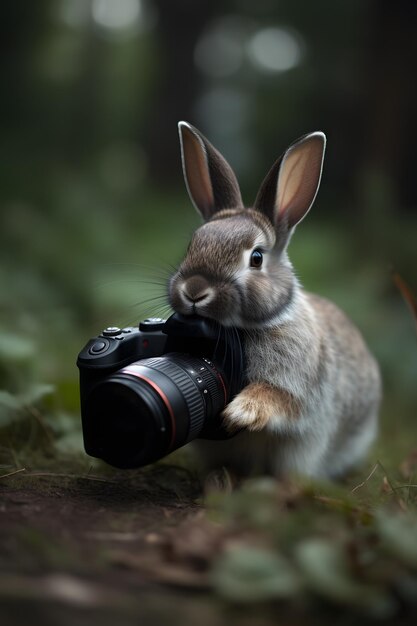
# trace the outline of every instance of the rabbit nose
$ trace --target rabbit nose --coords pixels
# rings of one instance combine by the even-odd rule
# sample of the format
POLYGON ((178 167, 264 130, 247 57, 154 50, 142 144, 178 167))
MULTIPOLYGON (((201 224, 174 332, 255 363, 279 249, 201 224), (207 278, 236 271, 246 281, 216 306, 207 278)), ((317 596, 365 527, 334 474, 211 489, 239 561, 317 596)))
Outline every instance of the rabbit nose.
POLYGON ((193 304, 206 302, 210 298, 212 294, 212 290, 206 281, 206 280, 201 277, 198 276, 189 278, 183 285, 182 292, 185 299, 193 304))

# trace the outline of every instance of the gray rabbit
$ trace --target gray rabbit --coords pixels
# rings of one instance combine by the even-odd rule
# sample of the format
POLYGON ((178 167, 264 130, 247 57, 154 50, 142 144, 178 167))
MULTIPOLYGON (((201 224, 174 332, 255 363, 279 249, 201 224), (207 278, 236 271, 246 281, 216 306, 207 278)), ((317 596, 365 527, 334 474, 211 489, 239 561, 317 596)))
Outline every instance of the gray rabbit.
POLYGON ((193 235, 184 259, 169 282, 169 301, 174 310, 184 314, 196 314, 217 320, 224 326, 244 329, 248 384, 223 411, 224 425, 231 431, 240 430, 235 437, 224 441, 199 441, 198 445, 207 469, 226 467, 244 476, 258 471, 280 476, 293 472, 313 477, 338 477, 363 458, 376 435, 381 389, 379 369, 359 332, 345 314, 329 301, 303 290, 293 271, 286 250, 295 228, 308 212, 314 202, 320 183, 326 140, 324 133, 314 132, 296 141, 272 167, 261 186, 253 208, 244 208, 238 183, 228 163, 200 132, 186 122, 180 122, 179 127, 184 177, 191 200, 206 222, 193 235))

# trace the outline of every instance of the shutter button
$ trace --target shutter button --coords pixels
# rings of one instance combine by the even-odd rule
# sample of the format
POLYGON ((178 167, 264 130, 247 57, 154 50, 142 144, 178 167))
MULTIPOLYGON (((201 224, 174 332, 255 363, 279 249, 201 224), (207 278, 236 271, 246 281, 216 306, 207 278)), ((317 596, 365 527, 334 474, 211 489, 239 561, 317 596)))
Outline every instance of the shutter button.
POLYGON ((121 333, 121 329, 117 327, 107 327, 107 328, 103 330, 102 335, 106 337, 113 337, 120 334, 121 333))

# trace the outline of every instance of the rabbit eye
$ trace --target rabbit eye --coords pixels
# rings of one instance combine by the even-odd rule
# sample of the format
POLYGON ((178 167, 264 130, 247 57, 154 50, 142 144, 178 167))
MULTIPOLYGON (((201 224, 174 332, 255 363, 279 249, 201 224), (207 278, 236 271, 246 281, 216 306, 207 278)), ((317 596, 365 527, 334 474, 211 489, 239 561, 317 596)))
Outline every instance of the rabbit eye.
POLYGON ((259 268, 262 266, 263 260, 263 255, 261 251, 257 249, 256 249, 252 252, 250 260, 250 266, 255 268, 259 268))

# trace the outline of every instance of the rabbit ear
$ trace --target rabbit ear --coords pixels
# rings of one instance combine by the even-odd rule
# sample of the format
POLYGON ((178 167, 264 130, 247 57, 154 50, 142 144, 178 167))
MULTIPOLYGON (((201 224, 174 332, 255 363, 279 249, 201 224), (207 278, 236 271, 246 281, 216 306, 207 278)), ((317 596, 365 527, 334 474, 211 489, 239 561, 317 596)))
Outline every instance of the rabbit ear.
POLYGON ((263 182, 257 196, 254 207, 266 214, 275 226, 285 223, 289 229, 295 226, 306 216, 314 201, 320 184, 326 140, 325 135, 321 132, 314 132, 303 137, 290 146, 284 154, 273 166, 263 182))
POLYGON ((224 158, 197 129, 186 122, 182 121, 178 123, 180 139, 183 171, 188 193, 194 205, 207 222, 216 212, 228 208, 243 208, 241 194, 237 180, 231 168, 224 158))

